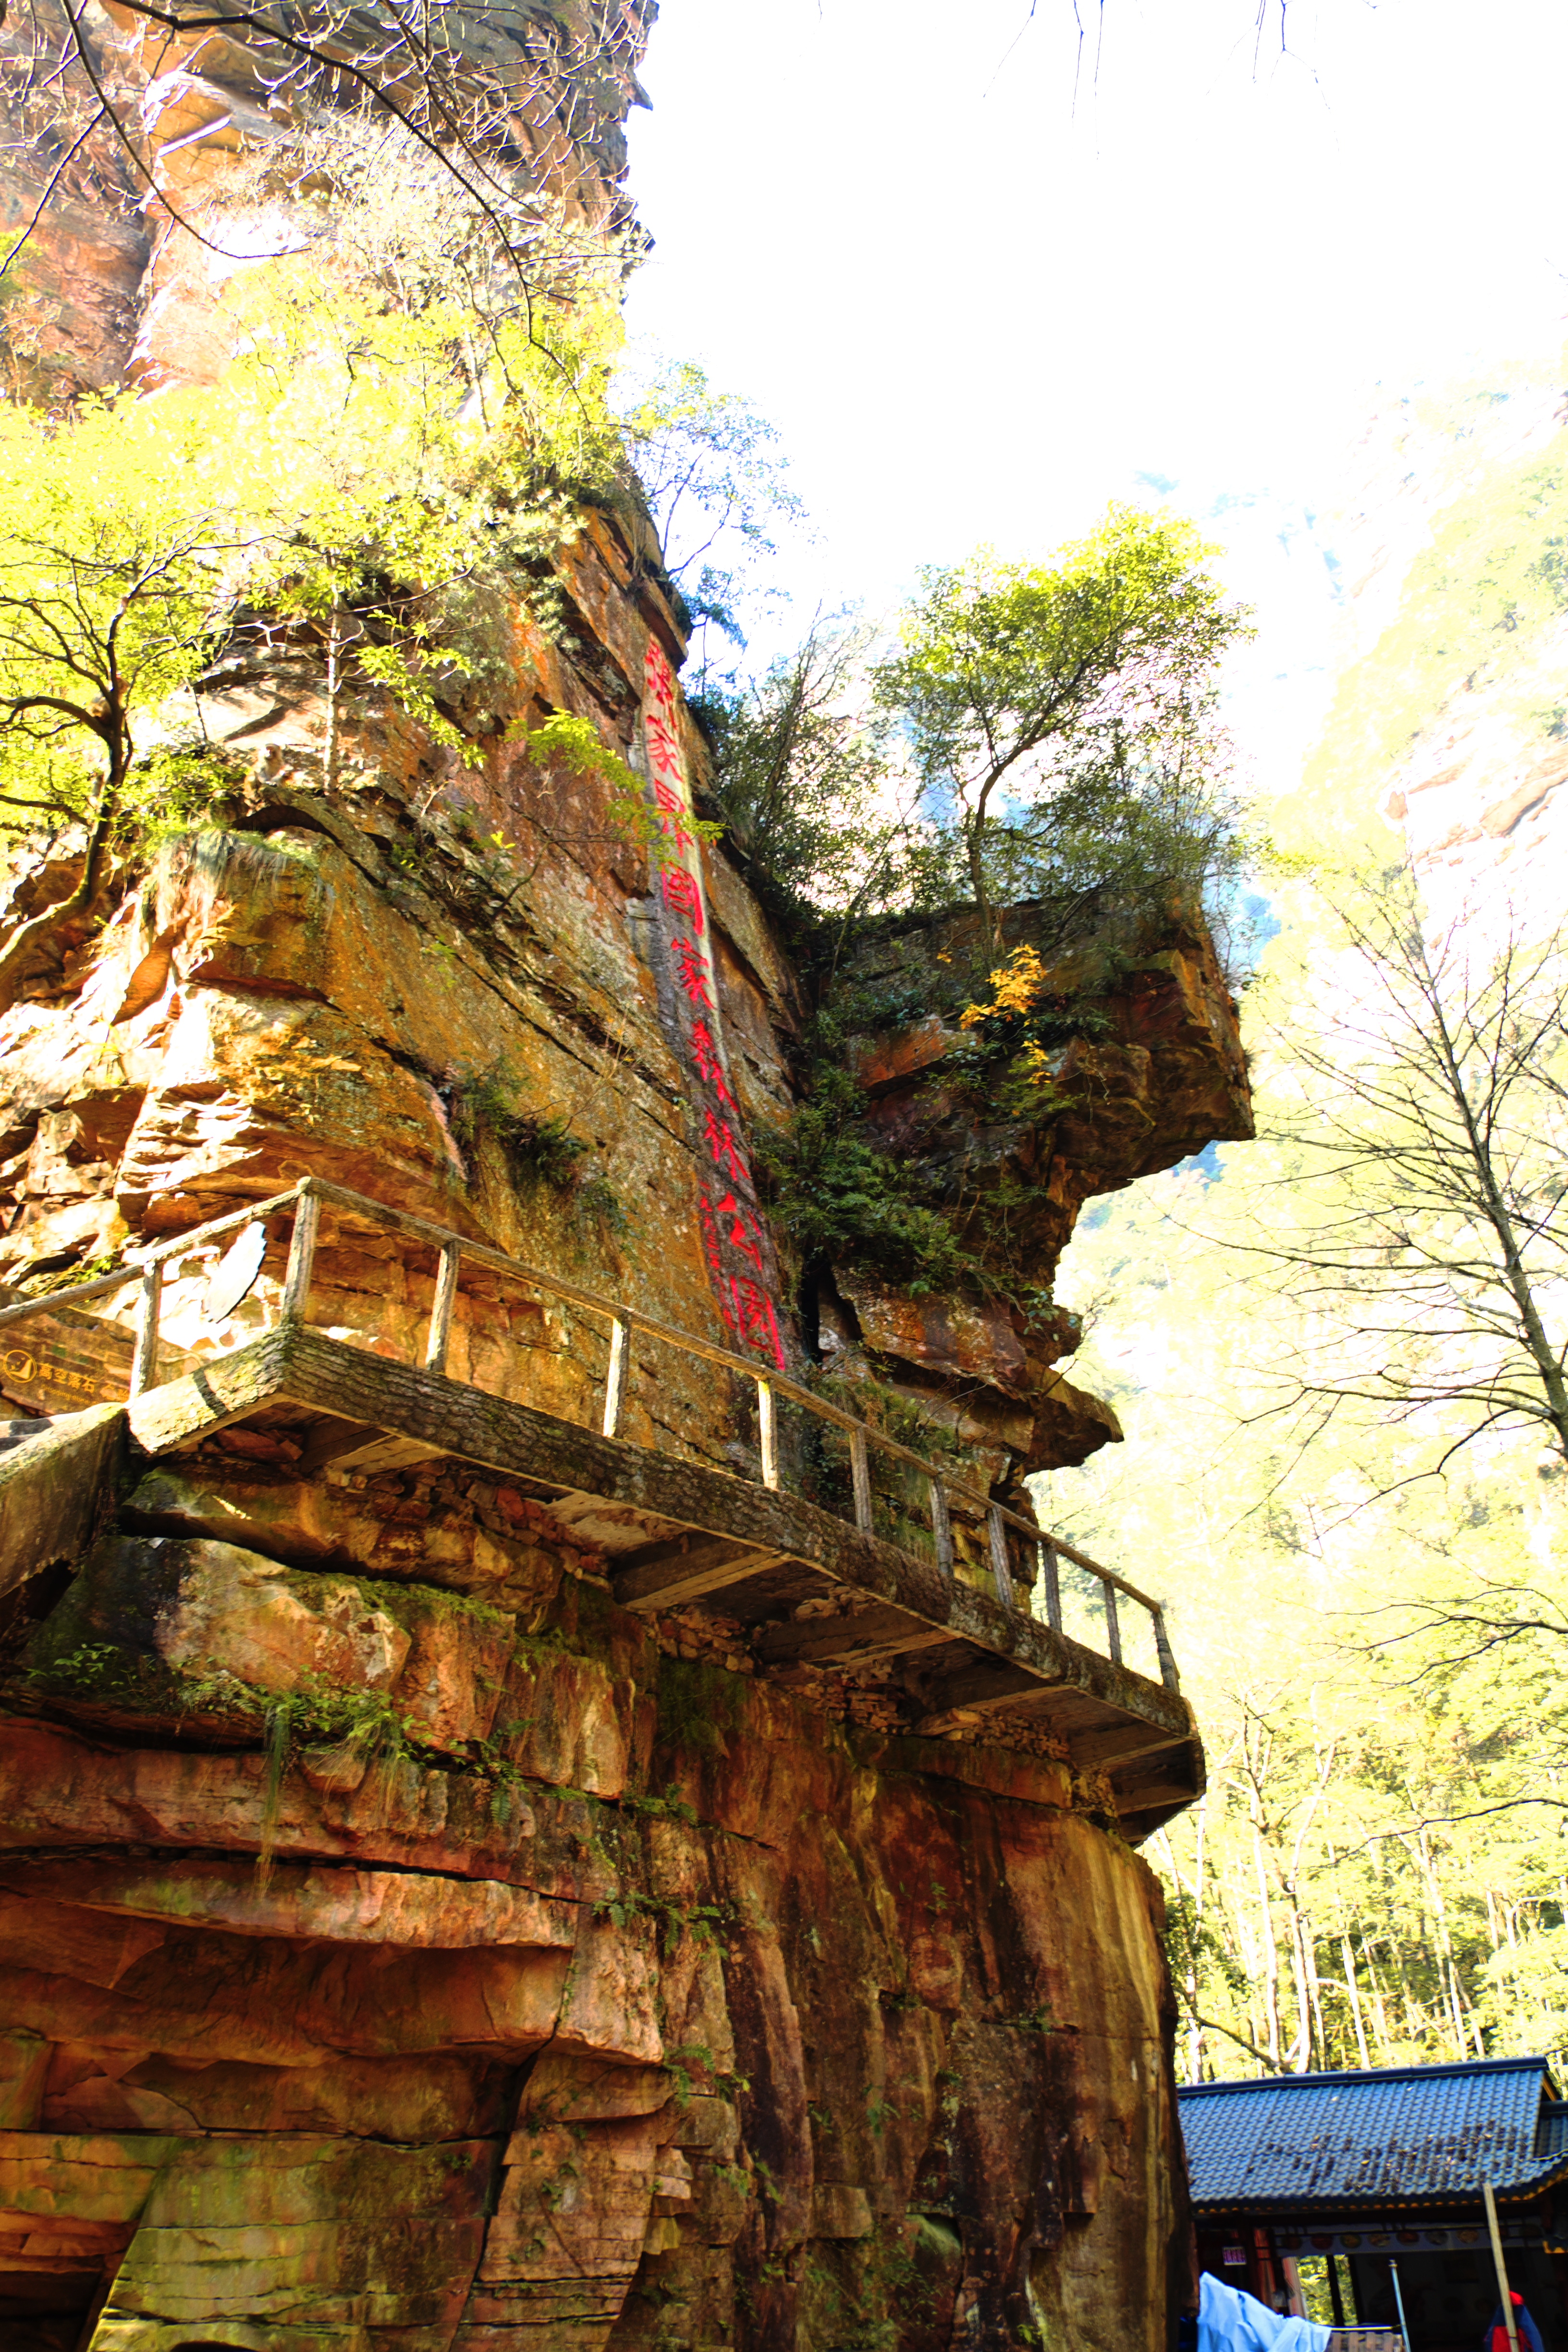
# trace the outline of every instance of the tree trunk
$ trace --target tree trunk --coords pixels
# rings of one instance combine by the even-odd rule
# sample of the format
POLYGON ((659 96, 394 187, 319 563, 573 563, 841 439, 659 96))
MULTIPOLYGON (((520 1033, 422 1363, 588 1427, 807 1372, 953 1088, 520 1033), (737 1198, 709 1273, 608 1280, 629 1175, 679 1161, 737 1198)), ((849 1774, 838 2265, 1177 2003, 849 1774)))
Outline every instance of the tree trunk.
POLYGON ((118 801, 118 776, 112 773, 103 779, 88 817, 89 834, 80 878, 72 892, 26 920, 0 951, 0 1013, 8 1011, 16 1001, 37 948, 68 922, 90 908, 101 880, 111 823, 118 801))
POLYGON ((1360 2066, 1364 2070, 1369 2068, 1371 2063, 1363 2021, 1355 1962, 1350 1937, 1347 1933, 1342 1937, 1342 1955, 1360 2066))

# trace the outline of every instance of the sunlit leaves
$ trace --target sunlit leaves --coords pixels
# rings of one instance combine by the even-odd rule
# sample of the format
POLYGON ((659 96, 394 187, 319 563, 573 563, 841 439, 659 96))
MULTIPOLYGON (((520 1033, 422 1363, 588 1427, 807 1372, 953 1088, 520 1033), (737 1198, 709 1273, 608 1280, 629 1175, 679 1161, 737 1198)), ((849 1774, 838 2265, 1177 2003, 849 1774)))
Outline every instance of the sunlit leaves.
POLYGON ((1177 891, 1198 895, 1234 855, 1239 813, 1229 790, 1227 746, 1213 718, 1218 660, 1247 625, 1202 566, 1208 553, 1190 526, 1167 516, 1114 505, 1097 531, 1044 564, 1008 564, 984 550, 963 565, 926 572, 921 594, 905 614, 899 646, 876 670, 877 697, 905 735, 947 863, 936 858, 923 895, 953 894, 959 875, 983 911, 1006 898, 1100 887, 1143 898, 1177 891))

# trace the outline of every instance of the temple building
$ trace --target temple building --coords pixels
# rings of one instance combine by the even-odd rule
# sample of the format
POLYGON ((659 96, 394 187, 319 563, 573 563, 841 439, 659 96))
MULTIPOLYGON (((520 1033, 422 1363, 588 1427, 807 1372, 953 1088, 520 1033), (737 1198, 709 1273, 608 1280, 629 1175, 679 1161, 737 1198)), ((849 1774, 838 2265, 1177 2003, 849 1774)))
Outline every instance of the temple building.
POLYGON ((1413 2352, 1477 2352, 1499 2293, 1484 2192, 1490 2184, 1510 2288, 1522 2294, 1550 2352, 1568 2347, 1568 2107, 1542 2058, 1520 2057, 1360 2072, 1267 2077, 1188 2085, 1178 2092, 1201 2267, 1277 2308, 1299 2307, 1303 2280, 1326 2283, 1336 2325, 1397 2328, 1413 2352))

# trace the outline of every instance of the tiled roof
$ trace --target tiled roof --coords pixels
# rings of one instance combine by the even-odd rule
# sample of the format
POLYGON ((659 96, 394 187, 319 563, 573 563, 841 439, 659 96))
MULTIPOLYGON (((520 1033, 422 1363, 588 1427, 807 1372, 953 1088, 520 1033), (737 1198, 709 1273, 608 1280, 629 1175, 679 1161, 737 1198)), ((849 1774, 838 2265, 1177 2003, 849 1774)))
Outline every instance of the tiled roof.
POLYGON ((1327 2211, 1477 2200, 1486 2178, 1500 2199, 1528 2193, 1568 2168, 1568 2104, 1558 2102, 1543 2060, 1524 2058, 1355 2073, 1290 2075, 1183 2087, 1178 2095, 1194 2203, 1201 2212, 1327 2211))

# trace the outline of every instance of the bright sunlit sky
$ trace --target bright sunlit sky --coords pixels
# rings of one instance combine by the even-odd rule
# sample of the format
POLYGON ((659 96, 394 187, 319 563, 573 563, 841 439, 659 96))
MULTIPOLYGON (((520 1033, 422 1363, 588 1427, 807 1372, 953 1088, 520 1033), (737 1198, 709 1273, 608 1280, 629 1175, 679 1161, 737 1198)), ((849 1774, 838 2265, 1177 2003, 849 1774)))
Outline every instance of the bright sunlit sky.
POLYGON ((916 567, 991 541, 1007 555, 1038 554, 1089 525, 1110 496, 1157 497, 1216 523, 1232 586, 1258 605, 1270 670, 1322 673, 1332 590, 1309 519, 1334 496, 1339 455, 1382 396, 1547 345, 1568 304, 1568 200, 1564 194, 1568 12, 1562 0, 1289 0, 1282 56, 1278 0, 1259 38, 1250 0, 1085 0, 1082 52, 1069 0, 665 0, 643 72, 655 110, 632 117, 632 190, 658 247, 631 291, 632 330, 748 397, 776 424, 818 537, 782 556, 797 635, 818 603, 884 608, 912 584, 916 567))

